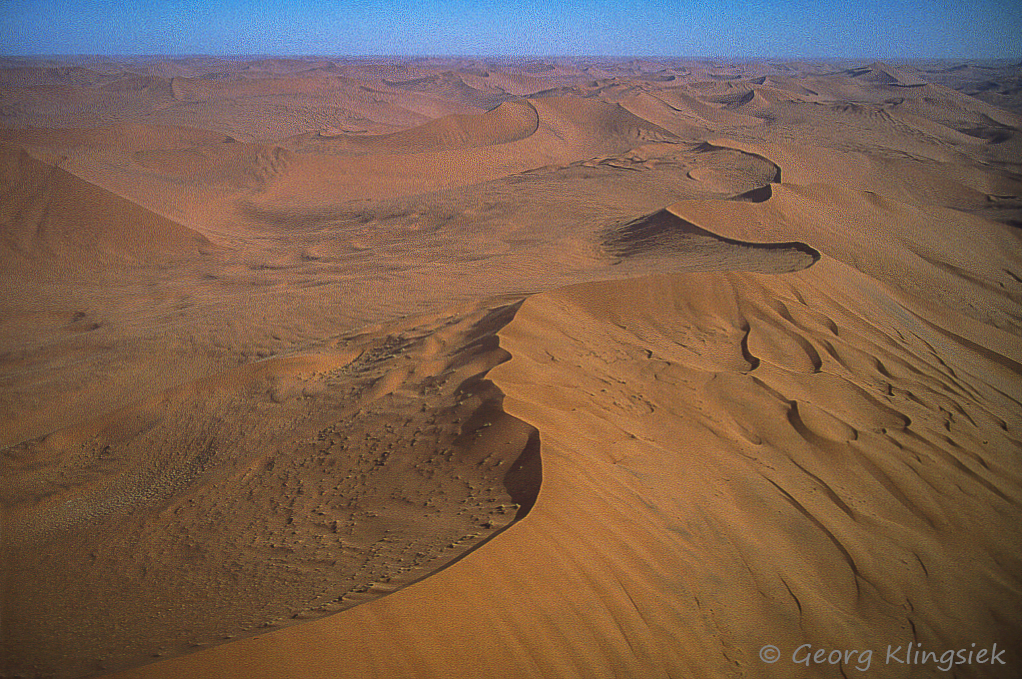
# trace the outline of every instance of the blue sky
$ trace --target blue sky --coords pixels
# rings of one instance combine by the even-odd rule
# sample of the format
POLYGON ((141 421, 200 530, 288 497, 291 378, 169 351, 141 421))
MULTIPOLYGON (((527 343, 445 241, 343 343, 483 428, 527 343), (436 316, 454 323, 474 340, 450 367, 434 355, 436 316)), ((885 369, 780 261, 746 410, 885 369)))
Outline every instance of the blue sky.
POLYGON ((663 0, 520 0, 514 3, 491 0, 447 0, 355 2, 332 0, 221 0, 0 0, 0 54, 192 54, 455 55, 640 55, 644 56, 958 58, 1022 57, 1022 9, 1017 1, 866 0, 844 3, 811 2, 804 0, 663 0))

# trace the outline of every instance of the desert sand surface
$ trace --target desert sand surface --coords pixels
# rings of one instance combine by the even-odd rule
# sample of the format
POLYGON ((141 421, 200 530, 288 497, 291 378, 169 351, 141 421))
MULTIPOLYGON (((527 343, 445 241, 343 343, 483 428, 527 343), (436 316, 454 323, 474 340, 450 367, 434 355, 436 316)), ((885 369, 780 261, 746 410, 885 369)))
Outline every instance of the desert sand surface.
POLYGON ((718 62, 705 60, 201 58, 0 59, 0 501, 2 505, 2 676, 141 679, 825 677, 1019 677, 1022 665, 1022 66, 1001 62, 718 62), (941 663, 888 658, 889 647, 942 653, 996 648, 1002 663, 941 663))

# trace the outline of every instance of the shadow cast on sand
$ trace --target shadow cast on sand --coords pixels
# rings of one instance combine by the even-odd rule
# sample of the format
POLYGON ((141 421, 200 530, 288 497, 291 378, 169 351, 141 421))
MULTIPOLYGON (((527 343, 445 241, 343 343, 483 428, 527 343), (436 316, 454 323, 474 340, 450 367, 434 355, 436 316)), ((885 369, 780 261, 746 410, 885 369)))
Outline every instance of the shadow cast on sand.
MULTIPOLYGON (((821 253, 805 243, 797 242, 761 243, 742 241, 719 236, 666 210, 661 210, 649 215, 630 221, 606 234, 603 244, 608 252, 617 257, 634 257, 646 254, 661 253, 683 248, 694 239, 710 239, 731 245, 767 252, 800 253, 808 256, 809 260, 802 268, 807 268, 820 259, 821 253)), ((748 192, 735 199, 749 202, 763 202, 769 199, 771 193, 768 185, 748 192)), ((792 269, 779 263, 775 273, 783 273, 792 269)))

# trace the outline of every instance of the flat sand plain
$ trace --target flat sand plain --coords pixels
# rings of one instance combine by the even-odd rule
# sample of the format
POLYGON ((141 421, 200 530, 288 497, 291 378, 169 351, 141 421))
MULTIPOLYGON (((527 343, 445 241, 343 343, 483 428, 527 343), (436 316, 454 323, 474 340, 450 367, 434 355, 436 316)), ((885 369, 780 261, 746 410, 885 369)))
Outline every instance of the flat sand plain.
POLYGON ((937 662, 891 662, 887 647, 932 651, 999 647, 1004 664, 959 663, 953 677, 1018 677, 1022 664, 1022 108, 1015 64, 405 59, 0 60, 0 467, 3 676, 157 678, 555 678, 948 676, 937 662), (845 652, 839 664, 798 662, 797 648, 845 652), (776 663, 760 659, 766 644, 780 650, 776 663))

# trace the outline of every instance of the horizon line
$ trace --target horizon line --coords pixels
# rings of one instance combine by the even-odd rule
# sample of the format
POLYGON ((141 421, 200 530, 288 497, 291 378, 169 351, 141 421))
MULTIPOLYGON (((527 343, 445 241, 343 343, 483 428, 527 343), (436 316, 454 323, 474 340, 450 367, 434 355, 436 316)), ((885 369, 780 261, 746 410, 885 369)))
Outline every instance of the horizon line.
POLYGON ((186 53, 159 52, 149 53, 58 53, 0 53, 0 59, 41 59, 48 58, 111 59, 196 58, 239 59, 267 58, 364 60, 369 59, 472 59, 480 60, 495 59, 597 59, 671 61, 683 60, 780 61, 857 61, 861 60, 909 62, 914 61, 1018 61, 1022 66, 1022 55, 993 56, 964 55, 952 57, 938 56, 833 55, 825 56, 789 55, 699 55, 601 54, 543 54, 539 53, 475 54, 407 53, 383 54, 337 54, 310 52, 306 53, 281 53, 277 52, 229 53, 206 52, 186 53))

